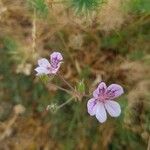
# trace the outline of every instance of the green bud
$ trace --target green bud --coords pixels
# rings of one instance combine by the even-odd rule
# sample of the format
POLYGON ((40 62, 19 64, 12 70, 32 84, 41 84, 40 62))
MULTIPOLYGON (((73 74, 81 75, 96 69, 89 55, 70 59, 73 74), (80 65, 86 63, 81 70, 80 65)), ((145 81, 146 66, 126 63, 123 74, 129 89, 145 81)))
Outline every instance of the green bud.
POLYGON ((85 93, 85 85, 83 80, 78 83, 76 88, 78 92, 83 93, 85 93))
POLYGON ((58 108, 57 104, 50 104, 52 105, 48 105, 46 109, 47 111, 50 110, 52 112, 50 113, 55 113, 57 110, 57 106, 58 108))

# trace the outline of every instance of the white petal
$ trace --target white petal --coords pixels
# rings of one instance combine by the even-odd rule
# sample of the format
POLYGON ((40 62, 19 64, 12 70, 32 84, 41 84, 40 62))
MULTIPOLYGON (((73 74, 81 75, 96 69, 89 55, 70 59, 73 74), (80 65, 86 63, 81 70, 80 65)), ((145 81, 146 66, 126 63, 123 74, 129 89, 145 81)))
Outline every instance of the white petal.
POLYGON ((94 98, 92 98, 88 101, 87 106, 88 113, 92 116, 95 115, 96 111, 96 103, 94 98))
POLYGON ((38 60, 38 65, 41 67, 47 68, 47 67, 51 66, 48 60, 44 58, 38 60))
POLYGON ((98 120, 98 121, 102 123, 106 121, 107 117, 106 111, 104 105, 104 104, 99 102, 99 103, 96 104, 96 117, 98 120))
POLYGON ((121 109, 119 103, 118 103, 115 101, 107 100, 105 104, 105 107, 107 111, 110 115, 110 116, 114 117, 118 117, 121 113, 121 109))
POLYGON ((42 67, 38 67, 36 68, 35 69, 36 73, 37 71, 37 75, 45 74, 49 74, 49 72, 46 68, 42 67))

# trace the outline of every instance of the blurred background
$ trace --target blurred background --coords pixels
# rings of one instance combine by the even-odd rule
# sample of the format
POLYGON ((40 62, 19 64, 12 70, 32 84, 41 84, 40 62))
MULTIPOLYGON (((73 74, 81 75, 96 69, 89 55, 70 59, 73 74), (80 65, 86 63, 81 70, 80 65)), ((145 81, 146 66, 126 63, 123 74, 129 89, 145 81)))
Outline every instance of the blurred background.
MULTIPOLYGON (((0 3, 0 150, 146 150, 150 150, 150 52, 150 4, 149 0, 109 0, 105 1, 99 0, 1 0, 0 3), (105 123, 101 124, 94 117, 90 117, 86 109, 86 104, 89 99, 84 98, 79 102, 72 102, 54 113, 45 110, 48 104, 61 104, 68 100, 69 95, 59 90, 55 87, 45 84, 35 76, 34 68, 37 66, 37 60, 42 57, 48 58, 53 51, 58 51, 62 53, 64 58, 64 62, 61 67, 60 71, 64 78, 68 81, 75 87, 79 81, 84 79, 86 87, 86 91, 92 92, 98 83, 102 80, 108 84, 117 83, 123 86, 125 90, 125 94, 118 99, 122 108, 122 112, 121 116, 115 119, 110 117, 105 123)), ((59 81, 57 77, 52 81, 67 89, 66 85, 59 81)))

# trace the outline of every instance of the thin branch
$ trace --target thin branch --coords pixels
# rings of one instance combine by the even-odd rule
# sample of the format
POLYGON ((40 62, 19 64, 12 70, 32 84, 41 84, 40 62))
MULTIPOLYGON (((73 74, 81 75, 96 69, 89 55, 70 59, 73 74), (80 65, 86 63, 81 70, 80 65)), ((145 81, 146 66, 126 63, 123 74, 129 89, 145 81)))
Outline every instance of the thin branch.
POLYGON ((33 54, 36 50, 36 9, 34 8, 33 20, 32 25, 32 46, 33 54))
POLYGON ((72 101, 74 97, 71 97, 71 98, 62 104, 57 107, 57 110, 63 107, 72 101))
POLYGON ((59 89, 66 92, 67 93, 71 95, 72 92, 66 89, 52 83, 48 83, 51 85, 57 88, 58 89, 59 89))
POLYGON ((62 77, 64 76, 62 76, 58 73, 57 72, 58 77, 67 85, 68 85, 68 88, 69 86, 71 90, 74 91, 76 90, 62 77))

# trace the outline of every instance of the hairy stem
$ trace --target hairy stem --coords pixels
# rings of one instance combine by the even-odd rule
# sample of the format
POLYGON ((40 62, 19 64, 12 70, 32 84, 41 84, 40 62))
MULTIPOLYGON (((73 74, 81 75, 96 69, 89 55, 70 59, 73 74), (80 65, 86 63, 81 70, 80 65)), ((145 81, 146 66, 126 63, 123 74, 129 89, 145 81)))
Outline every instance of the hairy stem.
POLYGON ((71 84, 67 82, 63 77, 63 75, 62 77, 59 73, 57 74, 60 79, 67 85, 68 85, 68 88, 69 86, 71 90, 74 91, 76 90, 70 85, 71 84))
POLYGON ((71 98, 62 104, 57 107, 57 110, 63 107, 72 101, 74 97, 71 97, 71 98))
POLYGON ((66 92, 66 93, 71 94, 72 92, 68 90, 57 85, 52 83, 48 83, 51 85, 57 88, 58 89, 59 89, 66 92))

